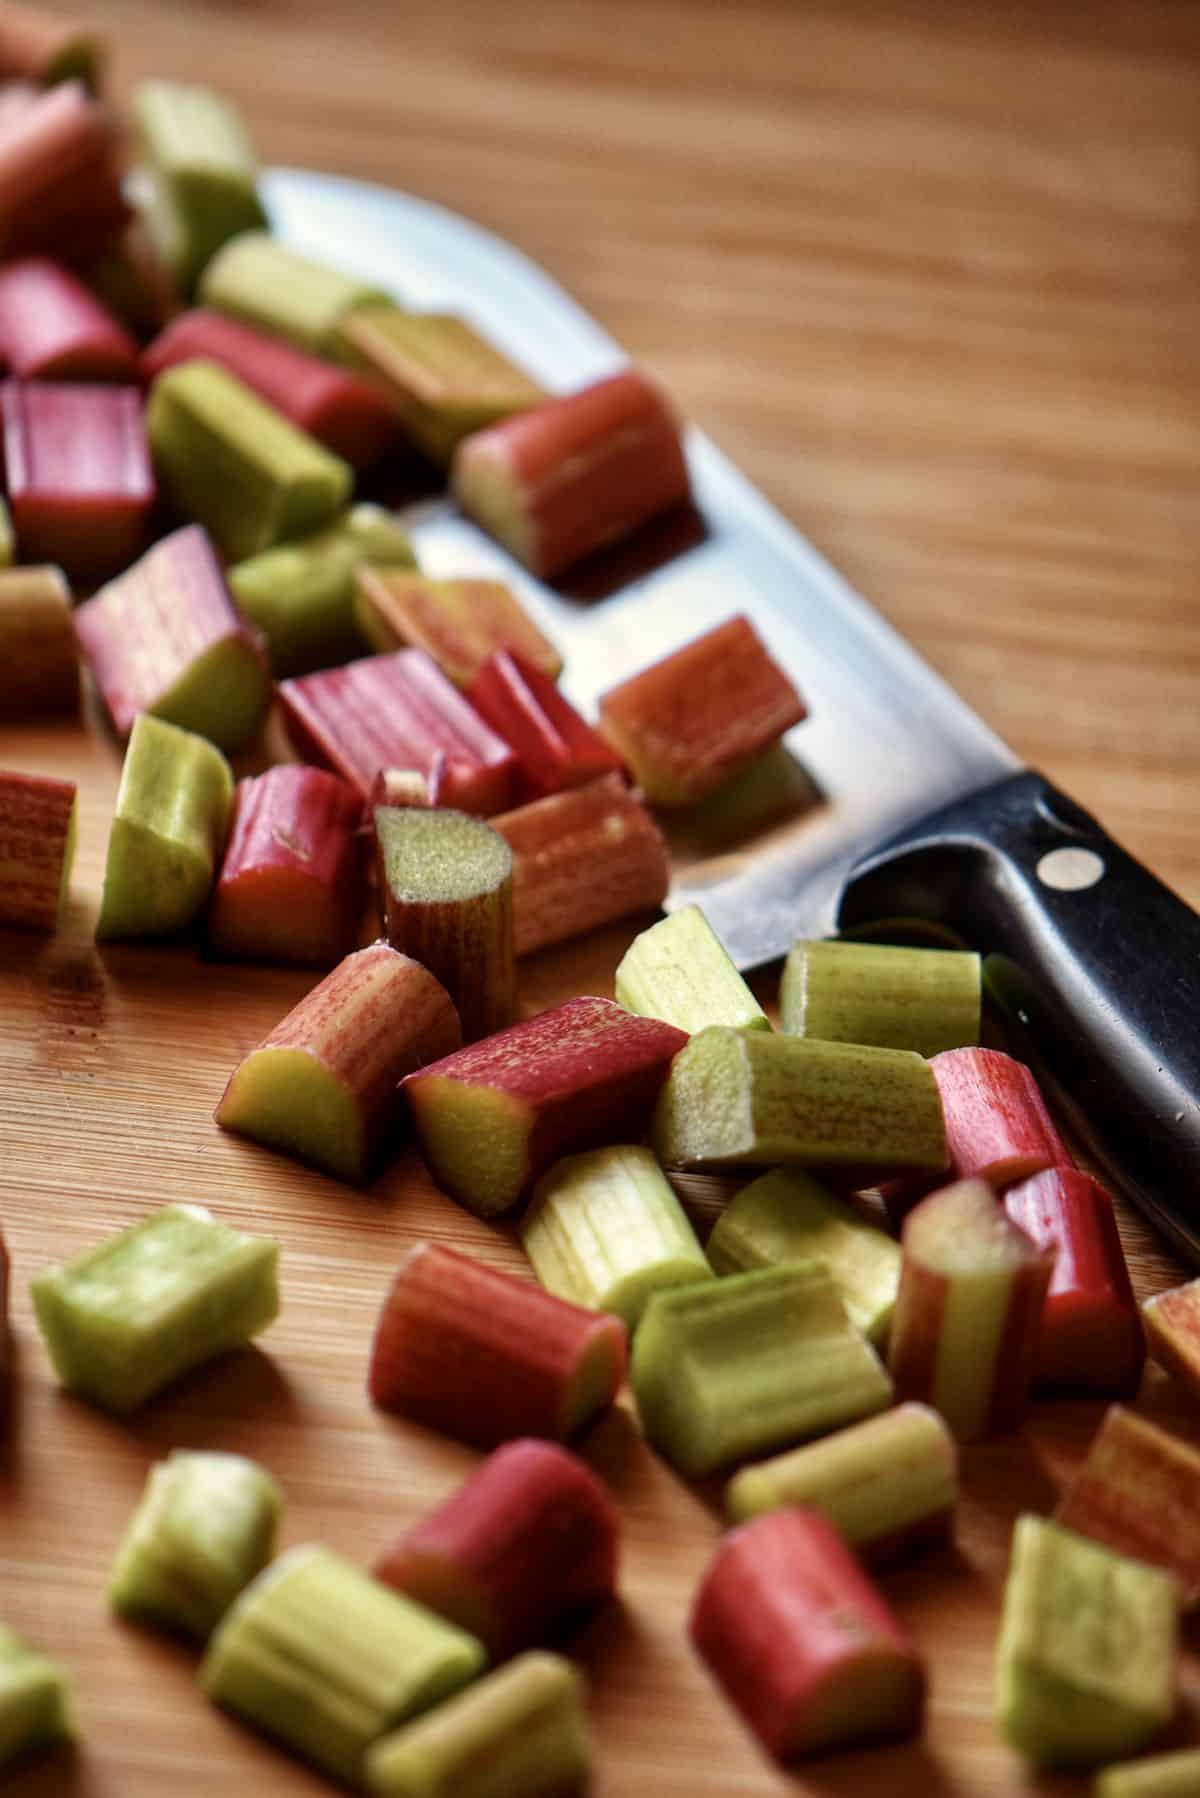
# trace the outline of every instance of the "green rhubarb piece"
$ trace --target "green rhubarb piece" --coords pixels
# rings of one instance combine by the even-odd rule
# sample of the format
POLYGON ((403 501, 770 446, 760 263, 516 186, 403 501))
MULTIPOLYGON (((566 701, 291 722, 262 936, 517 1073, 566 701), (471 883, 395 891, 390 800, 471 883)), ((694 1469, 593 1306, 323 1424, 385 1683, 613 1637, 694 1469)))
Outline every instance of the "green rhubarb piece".
POLYGON ((150 1469, 145 1490, 119 1549, 109 1581, 108 1597, 115 1610, 129 1618, 155 1621, 205 1639, 239 1593, 271 1558, 283 1500, 275 1480, 252 1460, 234 1453, 176 1450, 150 1469))
POLYGON ((242 234, 222 247, 203 272, 198 291, 199 302, 247 320, 319 354, 344 359, 339 326, 349 312, 367 305, 391 304, 389 296, 366 283, 304 257, 264 232, 253 231, 242 234))
POLYGON ((178 281, 188 289, 219 247, 238 233, 263 227, 267 219, 256 192, 257 160, 249 135, 234 108, 208 89, 154 80, 137 88, 132 103, 144 160, 156 194, 148 215, 165 259, 178 281))
POLYGON ((941 1100, 930 1065, 914 1052, 821 1041, 713 1025, 697 1033, 676 1057, 659 1099, 655 1123, 655 1146, 663 1165, 695 1169, 739 1165, 798 1165, 847 1164, 864 1168, 941 1170, 947 1162, 941 1100))
POLYGON ((1142 1749, 1169 1720, 1174 1704, 1178 1594, 1174 1579, 1159 1570, 1114 1552, 1038 1516, 1027 1514, 1016 1522, 997 1656, 997 1708, 999 1725, 1011 1744, 1036 1762, 1049 1765, 1095 1766, 1142 1749))
POLYGON ((218 1222, 199 1206, 170 1205, 67 1263, 49 1266, 30 1283, 35 1311, 55 1371, 64 1387, 116 1413, 130 1412, 183 1373, 232 1348, 244 1345, 274 1319, 278 1310, 277 1270, 278 1246, 274 1241, 242 1233, 218 1222))
POLYGON ((200 360, 177 365, 156 378, 146 411, 146 427, 156 469, 175 506, 204 525, 230 559, 245 558, 276 543, 302 537, 327 525, 349 499, 355 477, 351 466, 306 435, 227 370, 213 362, 200 360))
POLYGON ((416 569, 416 559, 407 535, 387 512, 374 504, 362 503, 353 506, 326 528, 297 542, 277 545, 244 560, 228 571, 229 586, 242 612, 258 627, 266 639, 273 672, 281 678, 331 666, 363 653, 367 646, 355 619, 355 573, 366 564, 416 569))
POLYGON ((167 935, 182 928, 195 918, 207 899, 228 828, 234 786, 233 775, 224 755, 206 739, 147 714, 136 716, 126 751, 109 840, 101 906, 95 932, 98 939, 167 935))
POLYGON ((1098 1775, 1092 1787, 1093 1798, 1196 1798, 1200 1791, 1200 1749, 1193 1748, 1157 1755, 1107 1769, 1098 1775))
POLYGON ((791 1504, 815 1509, 826 1516, 855 1550, 880 1552, 902 1547, 906 1541, 945 1533, 958 1498, 957 1451, 954 1439, 938 1412, 910 1401, 824 1438, 740 1471, 728 1484, 725 1506, 731 1519, 739 1522, 791 1504))
POLYGON ((383 1738, 367 1753, 367 1787, 375 1798, 563 1798, 584 1784, 590 1762, 580 1675, 567 1659, 540 1650, 523 1654, 398 1731, 383 1738))
POLYGON ((787 957, 780 989, 781 1028, 786 1032, 804 1037, 915 1051, 925 1057, 979 1042, 981 1013, 981 960, 975 952, 819 940, 798 942, 787 957))
POLYGON ((77 1729, 71 1684, 65 1672, 54 1662, 36 1651, 8 1627, 0 1625, 0 1764, 21 1754, 76 1739, 77 1729))
POLYGON ((374 811, 383 932, 389 944, 426 966, 451 996, 458 1013, 465 1043, 487 1037, 511 1023, 516 1003, 516 976, 513 925, 513 853, 506 840, 485 821, 452 809, 381 806, 374 811))
POLYGON ((769 1021, 698 905, 687 905, 638 934, 616 969, 614 994, 618 1002, 637 1014, 658 1017, 694 1035, 709 1025, 724 1024, 735 1028, 769 1030, 769 1021))
POLYGON ((521 1225, 522 1243, 542 1285, 550 1292, 586 1308, 614 1312, 635 1328, 653 1291, 712 1278, 712 1269, 674 1192, 648 1148, 618 1144, 561 1159, 535 1186, 532 1201, 521 1225))
POLYGON ((393 399, 405 430, 434 462, 445 468, 459 442, 470 434, 541 403, 548 397, 543 389, 463 319, 451 314, 415 314, 391 304, 354 308, 346 319, 340 345, 342 355, 382 384, 393 399))
POLYGON ((720 1216, 706 1245, 713 1270, 721 1276, 808 1259, 824 1260, 852 1323, 878 1347, 886 1335, 899 1285, 901 1254, 899 1244, 803 1171, 781 1168, 758 1178, 740 1191, 720 1216))
POLYGON ((327 1548, 311 1544, 296 1548, 267 1568, 235 1601, 212 1637, 200 1672, 208 1695, 337 1777, 358 1784, 363 1779, 365 1751, 385 1733, 447 1697, 483 1671, 487 1652, 474 1637, 392 1590, 327 1548))
POLYGON ((891 1404, 892 1382, 872 1348, 849 1322, 835 1287, 821 1263, 802 1263, 661 1291, 651 1296, 633 1343, 631 1381, 644 1431, 651 1442, 683 1473, 698 1474, 838 1428, 891 1404))

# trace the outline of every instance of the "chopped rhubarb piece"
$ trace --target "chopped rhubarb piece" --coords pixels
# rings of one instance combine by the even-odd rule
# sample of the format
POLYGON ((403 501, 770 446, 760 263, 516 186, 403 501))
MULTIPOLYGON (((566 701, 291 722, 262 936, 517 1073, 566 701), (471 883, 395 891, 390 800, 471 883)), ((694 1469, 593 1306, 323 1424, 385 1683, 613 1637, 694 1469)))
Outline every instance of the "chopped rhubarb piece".
POLYGON ((779 1165, 938 1169, 946 1163, 940 1102, 929 1064, 914 1052, 819 1041, 713 1024, 696 1034, 675 1062, 659 1102, 655 1125, 656 1150, 665 1166, 695 1169, 742 1165, 773 1167, 779 1165))
POLYGON ((1111 1405, 1086 1455, 1060 1499, 1055 1515, 1061 1524, 1132 1558, 1164 1569, 1177 1578, 1184 1604, 1190 1608, 1200 1603, 1200 1450, 1123 1406, 1111 1405))
POLYGON ((1007 1215, 1041 1248, 1054 1247, 1057 1254, 1040 1324, 1035 1380, 1039 1386, 1118 1395, 1135 1391, 1146 1355, 1141 1325, 1109 1193, 1091 1175, 1072 1167, 1054 1167, 1006 1191, 1003 1201, 1007 1215))
POLYGON ((627 1339, 624 1324, 612 1315, 591 1313, 555 1297, 535 1284, 491 1268, 447 1248, 424 1241, 402 1258, 378 1319, 371 1354, 368 1389, 374 1404, 486 1449, 525 1435, 563 1441, 580 1431, 614 1400, 625 1370, 627 1339))
POLYGON ((0 111, 0 252, 6 257, 45 253, 79 265, 97 257, 120 235, 130 215, 122 194, 112 124, 105 109, 94 101, 80 82, 72 79, 35 98, 0 111))
POLYGON ((498 1447, 447 1501, 391 1545, 374 1566, 376 1577, 481 1639, 494 1660, 549 1639, 558 1628, 614 1595, 620 1521, 613 1500, 587 1464, 565 1449, 545 1440, 519 1439, 498 1447))
POLYGON ((428 771, 398 768, 380 769, 375 776, 368 801, 368 816, 373 818, 375 810, 380 807, 412 807, 430 808, 440 806, 440 790, 444 778, 445 756, 439 753, 432 758, 428 771))
POLYGON ((141 218, 134 217, 104 255, 89 263, 83 271, 88 284, 105 306, 142 340, 159 332, 181 311, 183 302, 173 278, 160 257, 141 218))
POLYGON ((344 360, 340 326, 349 313, 360 306, 389 302, 387 294, 295 252, 265 232, 247 231, 225 244, 204 270, 198 290, 199 303, 261 327, 316 353, 344 360))
POLYGON ((634 1017, 610 1000, 582 996, 519 1023, 409 1076, 403 1083, 424 1153, 437 1182, 478 1215, 493 1215, 514 1207, 544 1170, 565 1153, 638 1134, 648 1118, 671 1059, 687 1042, 684 1033, 657 1021, 634 1017))
POLYGON ((78 710, 79 700, 79 653, 71 612, 71 593, 60 568, 50 566, 0 570, 0 717, 78 710))
POLYGON ((40 9, 6 0, 0 7, 0 82, 27 81, 49 86, 68 80, 78 80, 94 92, 97 88, 102 45, 92 32, 76 21, 51 15, 40 9))
POLYGON ((453 1049, 461 1039, 457 1016, 447 993, 425 968, 381 942, 346 957, 237 1067, 214 1114, 219 1126, 292 1154, 352 1183, 365 1180, 399 1131, 400 1116, 396 1085, 405 1073, 453 1049))
POLYGON ((655 822, 618 775, 613 774, 559 794, 550 795, 493 818, 493 824, 514 851, 514 927, 517 955, 522 956, 634 913, 656 909, 666 895, 671 877, 665 844, 655 822), (580 869, 587 869, 587 879, 580 881, 580 869))
POLYGON ((151 1468, 140 1502, 125 1532, 109 1579, 108 1598, 114 1609, 126 1617, 157 1622, 205 1639, 238 1594, 272 1557, 283 1498, 274 1479, 253 1461, 236 1454, 175 1449, 151 1468))
POLYGON ((1174 1705, 1177 1650, 1177 1595, 1174 1581, 1160 1571, 1108 1550, 1038 1516, 1027 1514, 1017 1519, 997 1653, 997 1721, 1012 1745, 1040 1765, 1092 1766, 1138 1751, 1168 1722, 1174 1705))
POLYGON ((1141 1312, 1150 1358, 1179 1381, 1192 1400, 1200 1401, 1200 1279, 1150 1297, 1142 1305, 1141 1312))
POLYGON ((276 1317, 279 1302, 277 1284, 278 1245, 272 1240, 238 1232, 216 1221, 205 1209, 189 1205, 169 1205, 66 1263, 45 1268, 30 1284, 37 1319, 58 1379, 68 1389, 119 1415, 130 1412, 184 1373, 233 1348, 246 1344, 276 1317))
POLYGON ((29 257, 0 265, 0 354, 12 374, 22 378, 132 381, 136 374, 137 347, 127 332, 111 317, 76 274, 45 257, 29 257))
POLYGON ((468 686, 468 698, 479 713, 513 747, 519 757, 527 793, 532 799, 590 782, 609 773, 621 773, 623 764, 598 733, 585 722, 559 691, 549 673, 531 664, 520 652, 500 649, 490 656, 468 686))
POLYGON ((0 1624, 0 1764, 6 1764, 16 1757, 74 1740, 78 1733, 72 1683, 62 1668, 30 1647, 21 1637, 5 1626, 0 1624))
POLYGON ((764 1747, 780 1761, 850 1743, 909 1734, 919 1727, 925 1692, 924 1668, 916 1649, 833 1526, 818 1512, 794 1508, 766 1515, 733 1531, 721 1542, 696 1597, 689 1626, 692 1642, 715 1678, 764 1747))
POLYGON ((481 1673, 487 1661, 482 1645, 464 1632, 391 1591, 350 1562, 319 1545, 305 1543, 270 1564, 235 1601, 212 1638, 200 1674, 209 1697, 274 1736, 339 1779, 361 1790, 367 1749, 390 1729, 436 1704, 481 1673))
POLYGON ((389 305, 357 308, 344 319, 340 336, 352 360, 379 380, 393 399, 405 431, 436 464, 446 466, 459 442, 473 432, 536 406, 547 398, 543 389, 462 319, 448 314, 417 314, 389 305))
POLYGON ((954 1173, 959 1179, 980 1176, 997 1190, 1051 1167, 1074 1167, 1073 1159, 1051 1117, 1033 1074, 1025 1065, 997 1050, 968 1047, 950 1050, 934 1057, 930 1063, 941 1096, 950 1161, 954 1173))
POLYGON ((127 566, 143 545, 156 495, 144 426, 141 393, 135 388, 71 383, 6 381, 0 389, 5 464, 9 505, 22 560, 54 562, 71 575, 99 579, 127 566))
POLYGON ((521 1241, 541 1283, 551 1292, 592 1309, 616 1312, 634 1330, 653 1292, 712 1278, 712 1270, 683 1208, 648 1148, 621 1144, 584 1152, 558 1161, 538 1183, 521 1226, 521 1241))
POLYGON ((135 718, 128 742, 108 845, 101 906, 96 926, 97 939, 168 935, 183 928, 197 916, 208 897, 227 832, 234 785, 232 773, 222 753, 208 740, 145 713, 135 718))
POLYGON ((355 573, 366 562, 412 568, 416 563, 408 536, 391 515, 371 503, 353 505, 328 526, 298 542, 274 545, 237 564, 229 572, 230 587, 241 610, 265 635, 273 671, 280 678, 333 666, 360 654, 368 647, 355 621, 355 573))
POLYGON ((210 541, 201 526, 187 526, 161 541, 133 566, 77 609, 74 620, 76 632, 118 737, 126 738, 138 716, 147 712, 207 738, 225 751, 238 749, 257 733, 270 706, 271 684, 260 639, 238 616, 210 541))
POLYGON ((441 981, 455 1003, 466 1043, 490 1034, 511 1022, 517 999, 512 920, 512 853, 504 839, 484 821, 450 809, 378 807, 374 813, 383 932, 388 943, 422 963, 441 981))
POLYGON ((590 1760, 580 1674, 567 1659, 546 1652, 530 1652, 470 1685, 425 1716, 382 1738, 367 1752, 367 1786, 373 1798, 562 1798, 585 1787, 590 1760))
POLYGON ((629 369, 564 397, 550 399, 526 412, 468 437, 456 449, 451 474, 452 489, 462 508, 535 575, 549 580, 589 553, 632 532, 640 524, 687 501, 691 488, 677 424, 660 392, 639 372, 629 369))
POLYGON ((721 1275, 806 1260, 823 1260, 838 1290, 851 1322, 879 1347, 889 1327, 899 1283, 901 1252, 894 1240, 800 1169, 779 1168, 758 1178, 740 1190, 719 1217, 708 1240, 708 1254, 714 1270, 721 1275))
POLYGON ((1200 1791, 1200 1748, 1191 1748, 1172 1753, 1159 1754, 1105 1769, 1099 1773, 1092 1788, 1093 1798, 1195 1798, 1200 1791))
POLYGON ((979 1041, 981 999, 981 958, 973 952, 832 941, 801 941, 794 946, 787 959, 780 989, 781 1028, 786 1032, 811 1037, 911 1049, 927 1057, 979 1041))
POLYGON ((616 1000, 639 1014, 662 1018, 693 1034, 711 1024, 725 1024, 736 1028, 770 1030, 769 1021, 698 905, 687 905, 638 935, 616 969, 614 989, 616 1000))
POLYGON ((50 932, 56 931, 66 903, 76 835, 76 783, 0 770, 0 924, 50 932))
POLYGON ((339 772, 367 798, 379 769, 398 767, 428 772, 438 755, 445 757, 439 802, 482 816, 501 811, 511 802, 517 767, 512 751, 490 730, 422 650, 409 650, 361 659, 341 667, 282 682, 277 690, 289 735, 300 756, 339 772))
POLYGON ((561 671, 563 659, 503 582, 477 579, 436 580, 408 571, 385 571, 367 565, 358 572, 356 615, 362 634, 378 652, 409 645, 424 649, 455 684, 467 688, 498 650, 519 651, 552 679, 561 671))
POLYGON ((148 382, 179 363, 202 358, 222 365, 297 426, 358 470, 372 462, 396 433, 395 410, 373 384, 290 343, 225 314, 197 308, 181 315, 142 353, 141 375, 148 382))
POLYGON ((789 678, 769 654, 749 619, 738 613, 599 698, 600 730, 627 764, 647 800, 655 805, 682 806, 698 801, 743 770, 783 734, 806 716, 806 707, 789 678))
POLYGON ((892 1403, 892 1382, 873 1349, 852 1325, 823 1263, 806 1262, 661 1290, 651 1296, 635 1336, 630 1377, 643 1430, 655 1447, 682 1472, 694 1476, 828 1432, 886 1407, 892 1403))
POLYGON ((227 101, 208 89, 152 80, 136 89, 132 102, 146 172, 156 194, 150 215, 164 222, 160 249, 182 286, 189 289, 214 253, 232 236, 266 225, 266 216, 257 195, 257 163, 253 146, 241 119, 227 101))
POLYGON ((1055 1258, 1054 1246, 1040 1247, 1010 1220, 985 1180, 961 1180, 925 1198, 906 1218, 903 1229, 900 1283, 891 1325, 888 1358, 899 1396, 928 1402, 941 1412, 960 1442, 1015 1428, 1026 1411, 1035 1363, 1039 1322, 1055 1258))
POLYGON ((353 469, 300 431, 237 378, 215 363, 198 361, 171 368, 154 383, 146 411, 147 431, 155 462, 166 491, 178 508, 208 527, 224 554, 234 559, 250 556, 276 543, 301 537, 328 524, 347 502, 353 485, 353 469))
POLYGON ((909 1401, 824 1438, 738 1472, 726 1490, 728 1514, 738 1522, 785 1506, 800 1505, 820 1511, 840 1532, 851 1547, 874 1562, 889 1561, 918 1546, 943 1543, 949 1538, 958 1492, 956 1442, 938 1413, 927 1406, 909 1401))
POLYGON ((229 843, 208 913, 209 946, 220 956, 320 966, 332 966, 353 947, 362 912, 365 888, 363 856, 357 833, 362 820, 362 803, 356 792, 335 776, 314 768, 282 764, 237 784, 229 843))

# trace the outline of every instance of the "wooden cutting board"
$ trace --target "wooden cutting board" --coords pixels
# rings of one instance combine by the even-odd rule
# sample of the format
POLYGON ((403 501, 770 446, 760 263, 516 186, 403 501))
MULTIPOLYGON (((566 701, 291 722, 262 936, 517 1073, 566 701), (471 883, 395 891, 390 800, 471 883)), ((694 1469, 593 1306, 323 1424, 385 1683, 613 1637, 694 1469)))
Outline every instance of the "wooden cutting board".
MULTIPOLYGON (((1189 4, 1052 0, 1000 9, 718 0, 417 5, 281 0, 246 9, 112 0, 116 97, 151 73, 219 85, 244 109, 267 160, 320 166, 409 188, 480 219, 546 264, 1023 755, 1065 786, 1195 903, 1200 897, 1200 833, 1195 822, 1200 634, 1193 598, 1200 534, 1194 211, 1199 24, 1189 4)), ((330 1788, 206 1704, 190 1649, 108 1618, 105 1572, 150 1463, 174 1446, 234 1448, 261 1458, 286 1489, 285 1543, 319 1539, 363 1561, 451 1490, 479 1457, 370 1409, 362 1390, 371 1329, 394 1262, 408 1242, 428 1234, 513 1268, 518 1250, 436 1193, 411 1155, 362 1195, 217 1132, 210 1113, 234 1065, 307 987, 306 975, 207 965, 192 948, 94 947, 92 933, 120 756, 95 723, 0 731, 0 765, 79 780, 82 834, 70 914, 53 941, 0 933, 0 1217, 12 1254, 18 1360, 12 1422, 0 1462, 0 1616, 69 1664, 78 1684, 84 1747, 7 1777, 20 1798, 207 1798, 241 1788, 272 1798, 330 1788), (38 1268, 179 1197, 282 1241, 283 1313, 258 1347, 200 1373, 123 1424, 57 1394, 31 1317, 27 1281, 38 1268)), ((920 1744, 829 1758, 788 1777, 765 1763, 685 1645, 691 1593, 721 1530, 715 1487, 689 1488, 645 1449, 625 1403, 581 1445, 616 1494, 626 1526, 622 1600, 574 1642, 591 1675, 600 1798, 704 1798, 704 1794, 1082 1794, 1083 1779, 1031 1780, 990 1727, 993 1646, 1012 1518, 1024 1507, 1047 1511, 1099 1418, 1099 1405, 1041 1404, 1024 1433, 967 1452, 957 1549, 889 1574, 884 1587, 931 1660, 930 1720, 920 1744)), ((579 991, 605 992, 636 921, 525 963, 521 1003, 531 1011, 579 991)), ((1139 1290, 1174 1282, 1182 1271, 1122 1214, 1139 1290)), ((1200 1663, 1188 1652, 1178 1739, 1199 1740, 1200 1663)), ((1143 1403, 1196 1440, 1195 1421, 1153 1373, 1143 1403)))

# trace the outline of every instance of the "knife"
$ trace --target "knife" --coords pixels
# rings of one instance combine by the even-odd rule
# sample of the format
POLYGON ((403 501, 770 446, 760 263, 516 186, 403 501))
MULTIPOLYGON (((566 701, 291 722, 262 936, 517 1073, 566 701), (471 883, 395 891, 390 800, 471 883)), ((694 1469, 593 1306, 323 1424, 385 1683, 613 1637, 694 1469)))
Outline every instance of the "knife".
MULTIPOLYGON (((698 902, 743 970, 782 956, 796 939, 902 918, 936 924, 982 952, 988 990, 1003 1012, 1015 1051, 1034 1065, 1104 1168, 1185 1256, 1200 1266, 1200 919, 1081 808, 1018 759, 697 430, 686 432, 697 518, 691 541, 649 566, 616 567, 599 589, 549 588, 535 581, 440 495, 402 511, 426 573, 503 577, 569 654, 565 690, 585 710, 601 692, 735 612, 745 612, 806 697, 811 716, 786 739, 820 799, 804 815, 747 853, 697 860, 677 875, 666 908, 698 902)), ((522 253, 461 217, 411 195, 307 171, 273 170, 263 184, 274 228, 297 249, 378 284, 415 309, 459 311, 552 391, 568 391, 625 366, 626 355, 572 299, 522 253)))

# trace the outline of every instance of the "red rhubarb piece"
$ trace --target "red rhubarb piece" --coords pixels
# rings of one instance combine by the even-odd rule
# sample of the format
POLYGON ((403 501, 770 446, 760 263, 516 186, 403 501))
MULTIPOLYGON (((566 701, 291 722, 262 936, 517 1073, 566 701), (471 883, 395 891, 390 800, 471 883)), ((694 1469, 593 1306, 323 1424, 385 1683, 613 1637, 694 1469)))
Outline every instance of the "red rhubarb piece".
POLYGON ((1200 1278, 1148 1298, 1142 1306, 1142 1315, 1150 1357, 1181 1384, 1194 1402, 1200 1403, 1200 1278))
POLYGON ((632 532, 638 525, 689 500, 689 477, 676 422, 661 394, 641 373, 630 369, 562 398, 553 399, 473 435, 458 445, 450 483, 463 508, 535 574, 547 580, 593 551, 632 532))
POLYGON ((772 658, 749 619, 738 613, 600 697, 600 730, 626 762, 637 785, 651 804, 677 807, 698 802, 745 770, 806 714, 806 707, 790 678, 772 658))
POLYGON ((405 768, 430 775, 439 754, 444 760, 438 803, 487 817, 512 803, 518 763, 510 747, 499 739, 422 650, 405 650, 360 660, 280 683, 278 692, 288 732, 299 754, 339 773, 367 799, 380 769, 405 768))
POLYGON ((487 723, 514 748, 521 764, 526 798, 533 799, 586 783, 611 772, 622 772, 624 764, 601 736, 573 709, 553 681, 518 653, 501 650, 494 653, 467 688, 467 697, 487 723))
POLYGON ((888 1362, 898 1397, 928 1403, 940 1412, 959 1441, 969 1441, 1017 1427, 1027 1409, 1035 1362, 1041 1314, 1054 1260, 1054 1247, 1040 1247, 1012 1222, 986 1181, 976 1178, 957 1181, 919 1202, 903 1225, 900 1281, 889 1333, 888 1362))
POLYGON ((1052 1167, 1074 1167, 1073 1158, 1055 1125, 1031 1070, 1002 1051, 968 1046, 935 1055, 930 1062, 942 1100, 951 1168, 958 1179, 978 1176, 998 1190, 1052 1167))
POLYGON ((270 701, 270 683, 261 639, 244 622, 232 602, 219 561, 203 527, 192 524, 171 534, 74 612, 75 629, 117 734, 126 738, 139 712, 149 712, 208 737, 222 749, 235 750, 258 730, 270 701))
POLYGON ((374 1403, 485 1449, 524 1435, 564 1441, 613 1401, 624 1374, 628 1335, 616 1316, 587 1311, 551 1295, 535 1283, 503 1273, 442 1246, 423 1241, 402 1259, 377 1322, 367 1388, 374 1403))
POLYGON ((507 1028, 413 1073, 403 1083, 426 1159, 439 1185, 481 1216, 511 1209, 552 1162, 567 1153, 608 1142, 636 1140, 647 1125, 674 1055, 688 1042, 687 1034, 659 1020, 635 1016, 608 999, 579 997, 507 1028))
POLYGON ((397 431, 395 410, 372 383, 230 316, 200 308, 176 318, 141 355, 141 373, 147 383, 178 363, 200 359, 218 362, 315 439, 359 469, 374 461, 397 431))
POLYGON ((691 1640, 712 1674, 768 1752, 781 1761, 842 1744, 909 1734, 919 1727, 925 1692, 924 1670, 918 1651, 833 1525, 816 1511, 792 1507, 768 1513, 732 1531, 720 1544, 697 1595, 690 1620, 691 1640))
POLYGON ((78 265, 95 258, 120 234, 130 215, 122 195, 114 148, 114 132, 109 116, 78 81, 69 81, 36 96, 0 108, 0 254, 7 257, 46 253, 78 265))
POLYGON ((56 930, 63 909, 74 851, 76 784, 47 777, 0 771, 0 927, 11 925, 50 933, 56 930))
POLYGON ((1054 1516, 1057 1522, 1122 1554, 1172 1573, 1180 1584, 1182 1605, 1190 1609, 1200 1603, 1200 1449, 1125 1407, 1116 1403, 1108 1409, 1086 1455, 1062 1495, 1054 1516))
POLYGON ((1145 1355, 1143 1333, 1109 1193, 1090 1175, 1076 1168, 1054 1167, 1008 1190, 1002 1199, 1007 1216, 1040 1247, 1058 1251, 1040 1323, 1035 1381, 1042 1386, 1117 1395, 1137 1390, 1145 1355))
POLYGON ((362 803, 357 793, 337 777, 317 768, 279 764, 258 777, 241 780, 236 787, 229 845, 208 912, 209 943, 219 956, 319 966, 332 965, 352 948, 363 906, 365 879, 363 846, 357 832, 362 822, 362 803))
POLYGON ((634 913, 657 909, 667 894, 671 876, 666 847, 657 825, 620 776, 611 773, 587 784, 536 800, 494 818, 493 825, 508 842, 514 853, 514 937, 518 957, 634 913))
POLYGON ((45 257, 30 257, 0 265, 0 352, 12 374, 22 378, 131 381, 136 377, 137 349, 133 339, 71 270, 45 257))
POLYGON ((9 381, 0 386, 8 499, 21 560, 52 562, 81 579, 100 578, 126 567, 138 553, 146 536, 156 490, 145 434, 141 393, 136 387, 9 381))
POLYGON ((587 1464, 569 1451, 546 1441, 524 1438, 499 1447, 443 1505, 398 1539, 373 1567, 378 1578, 483 1640, 493 1661, 550 1639, 559 1627, 614 1594, 620 1522, 613 1500, 587 1464))

